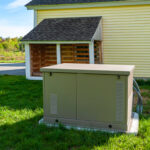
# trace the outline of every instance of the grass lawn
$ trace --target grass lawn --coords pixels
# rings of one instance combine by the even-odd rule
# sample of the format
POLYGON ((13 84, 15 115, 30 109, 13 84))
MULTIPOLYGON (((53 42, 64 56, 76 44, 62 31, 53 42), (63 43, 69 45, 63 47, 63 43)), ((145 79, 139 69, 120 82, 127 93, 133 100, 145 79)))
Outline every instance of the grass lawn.
POLYGON ((118 150, 122 149, 141 150, 145 149, 146 150, 150 150, 150 83, 146 83, 140 82, 142 91, 142 94, 144 98, 144 113, 141 117, 140 122, 140 128, 138 136, 129 135, 123 134, 114 134, 99 132, 79 131, 73 130, 68 130, 61 126, 58 128, 49 128, 43 125, 38 125, 38 121, 42 118, 43 114, 42 101, 42 81, 29 81, 24 78, 26 77, 18 76, 0 76, 0 150, 92 150, 90 149, 97 150, 118 150))

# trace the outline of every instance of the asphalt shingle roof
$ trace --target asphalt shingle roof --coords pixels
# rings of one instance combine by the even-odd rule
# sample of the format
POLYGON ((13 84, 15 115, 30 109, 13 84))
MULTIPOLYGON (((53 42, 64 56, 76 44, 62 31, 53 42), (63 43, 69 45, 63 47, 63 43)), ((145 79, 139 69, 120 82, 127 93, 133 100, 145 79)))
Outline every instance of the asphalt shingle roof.
POLYGON ((26 5, 27 6, 42 5, 47 5, 62 4, 72 4, 81 3, 85 3, 100 2, 105 2, 120 1, 125 1, 123 0, 33 0, 26 5))
POLYGON ((25 36, 23 37, 22 41, 90 41, 95 33, 101 19, 100 15, 99 17, 89 17, 71 18, 65 18, 45 19, 30 32, 25 36))

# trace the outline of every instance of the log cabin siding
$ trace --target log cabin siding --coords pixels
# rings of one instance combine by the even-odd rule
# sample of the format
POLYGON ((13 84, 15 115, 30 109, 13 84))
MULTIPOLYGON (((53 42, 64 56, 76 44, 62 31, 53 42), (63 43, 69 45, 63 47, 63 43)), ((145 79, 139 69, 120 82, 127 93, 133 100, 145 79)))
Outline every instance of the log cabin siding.
MULTIPOLYGON (((31 65, 30 63, 31 69, 30 67, 31 76, 41 76, 40 68, 57 64, 56 44, 30 44, 30 59, 31 65)), ((87 44, 62 44, 60 45, 61 51, 61 63, 78 63, 82 64, 89 63, 89 45, 87 44)), ((94 48, 95 58, 95 64, 99 64, 102 63, 101 50, 101 42, 95 42, 94 48)))

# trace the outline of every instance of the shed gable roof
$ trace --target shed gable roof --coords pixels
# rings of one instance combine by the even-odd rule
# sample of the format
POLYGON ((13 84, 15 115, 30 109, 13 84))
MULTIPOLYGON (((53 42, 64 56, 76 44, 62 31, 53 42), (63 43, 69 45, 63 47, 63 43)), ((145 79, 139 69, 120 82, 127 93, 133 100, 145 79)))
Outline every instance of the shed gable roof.
POLYGON ((102 17, 82 17, 78 18, 63 18, 49 19, 45 19, 30 32, 25 36, 23 37, 22 41, 91 41, 99 25, 101 18, 102 17))
POLYGON ((42 5, 48 5, 63 4, 72 4, 81 3, 85 3, 100 2, 105 2, 120 1, 126 1, 124 0, 33 0, 26 5, 27 6, 42 5))

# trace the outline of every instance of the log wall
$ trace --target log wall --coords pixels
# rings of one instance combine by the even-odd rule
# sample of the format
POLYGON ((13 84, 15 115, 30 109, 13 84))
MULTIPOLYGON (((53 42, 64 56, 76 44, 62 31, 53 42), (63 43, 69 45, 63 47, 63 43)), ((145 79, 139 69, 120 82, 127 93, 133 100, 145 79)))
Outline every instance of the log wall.
POLYGON ((31 76, 41 76, 40 68, 43 67, 52 65, 57 64, 56 51, 56 45, 52 44, 54 45, 46 44, 33 44, 31 45, 30 46, 30 53, 31 69, 31 76))
MULTIPOLYGON (((31 76, 41 76, 40 68, 43 67, 52 65, 57 64, 56 47, 56 45, 54 44, 31 44, 30 47, 30 53, 31 71, 31 76)), ((62 44, 61 47, 61 62, 64 63, 79 63, 88 64, 89 62, 89 45, 87 44, 62 44)), ((95 64, 99 64, 102 63, 102 53, 101 42, 96 42, 94 43, 95 49, 94 48, 95 56, 95 64)))

